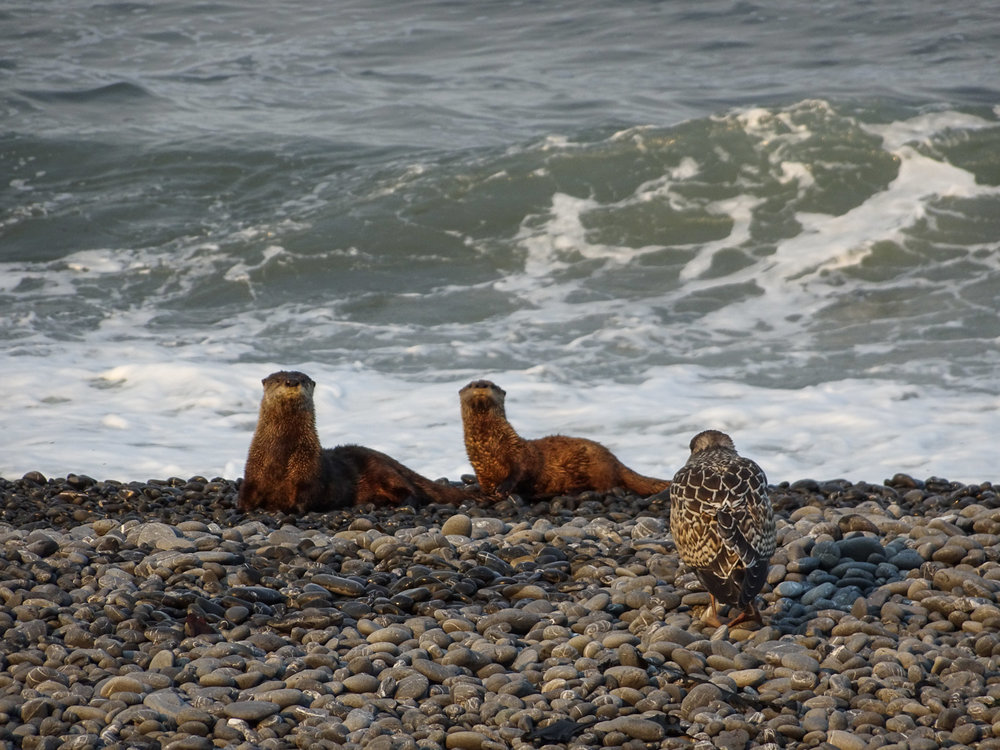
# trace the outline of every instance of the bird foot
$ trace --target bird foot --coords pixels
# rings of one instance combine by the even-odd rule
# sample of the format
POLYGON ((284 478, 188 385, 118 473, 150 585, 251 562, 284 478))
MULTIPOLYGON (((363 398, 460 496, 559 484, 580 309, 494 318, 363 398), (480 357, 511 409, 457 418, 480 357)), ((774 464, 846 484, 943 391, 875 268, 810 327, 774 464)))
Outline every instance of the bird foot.
POLYGON ((718 628, 724 624, 716 613, 712 612, 713 613, 706 613, 702 618, 702 622, 714 628, 718 628))
POLYGON ((760 612, 755 603, 751 603, 751 605, 734 618, 729 624, 730 628, 744 622, 753 621, 763 624, 763 619, 760 612))

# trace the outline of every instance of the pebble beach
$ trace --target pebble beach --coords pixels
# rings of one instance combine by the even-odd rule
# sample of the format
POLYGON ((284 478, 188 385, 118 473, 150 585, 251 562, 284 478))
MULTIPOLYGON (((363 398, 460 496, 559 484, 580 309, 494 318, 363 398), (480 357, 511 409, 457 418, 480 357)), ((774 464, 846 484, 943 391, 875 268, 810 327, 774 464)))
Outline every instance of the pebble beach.
POLYGON ((235 481, 197 477, 122 483, 75 475, 53 479, 34 472, 0 485, 0 746, 50 750, 102 748, 369 748, 383 750, 426 748, 787 748, 892 749, 1000 748, 1000 500, 990 482, 974 485, 898 474, 880 483, 804 480, 771 486, 779 542, 762 596, 763 624, 714 629, 700 620, 709 598, 678 557, 669 532, 667 499, 591 493, 532 503, 513 497, 491 505, 361 508, 295 517, 237 511, 235 481))

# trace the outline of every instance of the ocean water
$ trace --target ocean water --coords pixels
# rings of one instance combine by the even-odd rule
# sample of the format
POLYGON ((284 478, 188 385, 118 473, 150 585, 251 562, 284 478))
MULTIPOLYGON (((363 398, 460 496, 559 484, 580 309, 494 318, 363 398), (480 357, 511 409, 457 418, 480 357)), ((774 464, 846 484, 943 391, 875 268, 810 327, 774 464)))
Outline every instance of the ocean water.
POLYGON ((242 3, 13 1, 0 12, 0 475, 80 473, 123 480, 180 475, 240 477, 256 418, 261 378, 278 369, 301 369, 316 379, 318 420, 323 444, 359 443, 383 450, 427 475, 456 477, 471 470, 463 449, 457 391, 470 379, 490 377, 507 390, 508 417, 526 438, 559 432, 601 440, 637 471, 668 478, 687 459, 689 438, 704 428, 723 429, 776 480, 842 478, 877 482, 897 472, 975 482, 997 480, 1000 385, 1000 17, 992 2, 810 3, 780 8, 745 2, 573 3, 335 2, 242 3))

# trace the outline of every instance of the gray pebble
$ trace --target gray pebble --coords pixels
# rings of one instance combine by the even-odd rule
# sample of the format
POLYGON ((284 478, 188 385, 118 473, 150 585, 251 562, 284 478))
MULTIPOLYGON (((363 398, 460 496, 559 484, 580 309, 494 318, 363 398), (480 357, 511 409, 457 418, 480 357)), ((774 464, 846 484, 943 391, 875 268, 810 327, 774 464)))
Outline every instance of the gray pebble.
POLYGON ((321 573, 315 575, 311 578, 311 582, 319 585, 338 595, 356 597, 362 596, 366 593, 364 586, 358 582, 344 577, 321 573))
POLYGON ((620 716, 612 720, 598 723, 594 726, 595 731, 606 732, 619 732, 628 737, 647 742, 659 742, 665 737, 665 729, 663 725, 655 721, 634 716, 620 716))
POLYGON ((884 555, 885 551, 878 539, 872 536, 856 536, 839 540, 836 543, 840 551, 842 557, 849 557, 858 561, 867 561, 870 556, 875 555, 884 555))
POLYGON ((716 685, 709 683, 699 683, 692 688, 684 698, 681 704, 681 711, 685 718, 690 719, 697 710, 722 697, 722 690, 716 685))
POLYGON ((924 560, 922 556, 914 549, 904 549, 889 558, 889 563, 901 570, 909 570, 918 568, 923 564, 924 560))
POLYGON ((864 739, 853 733, 843 730, 831 730, 827 736, 827 741, 839 750, 864 750, 867 744, 864 739))
POLYGON ((799 581, 785 580, 778 584, 774 589, 776 594, 783 597, 796 598, 800 597, 808 588, 806 585, 799 581))
POLYGON ((801 600, 802 604, 809 606, 814 604, 821 599, 827 599, 835 593, 836 589, 835 583, 827 582, 818 585, 807 591, 802 595, 801 600))
POLYGON ((147 694, 143 699, 143 704, 155 711, 167 717, 176 721, 178 716, 181 711, 189 707, 187 702, 173 689, 162 689, 147 694))
POLYGON ((281 706, 271 701, 253 700, 251 701, 235 701, 224 706, 224 711, 226 715, 232 718, 239 719, 249 722, 258 722, 276 713, 281 710, 281 706))

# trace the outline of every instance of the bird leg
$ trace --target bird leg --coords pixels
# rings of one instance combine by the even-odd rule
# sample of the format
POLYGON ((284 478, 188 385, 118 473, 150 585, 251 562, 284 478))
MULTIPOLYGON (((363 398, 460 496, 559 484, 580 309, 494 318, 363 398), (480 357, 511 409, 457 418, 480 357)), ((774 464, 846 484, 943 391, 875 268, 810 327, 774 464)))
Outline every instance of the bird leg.
POLYGON ((717 603, 715 596, 710 593, 710 607, 708 615, 703 617, 703 621, 713 627, 718 627, 723 624, 718 616, 717 603))
POLYGON ((741 612, 738 616, 731 621, 728 626, 732 627, 746 621, 753 620, 762 623, 763 621, 755 600, 750 602, 747 608, 741 612))

